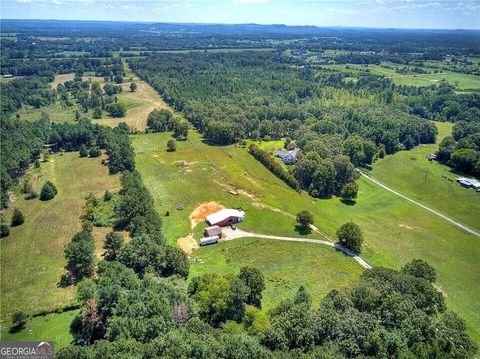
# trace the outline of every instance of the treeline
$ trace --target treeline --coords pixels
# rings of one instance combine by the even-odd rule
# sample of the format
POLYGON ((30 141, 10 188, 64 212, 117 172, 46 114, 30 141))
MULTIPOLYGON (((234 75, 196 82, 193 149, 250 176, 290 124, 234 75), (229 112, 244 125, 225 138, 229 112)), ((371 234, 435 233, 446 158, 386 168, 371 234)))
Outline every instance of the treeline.
POLYGON ((1 144, 2 160, 0 165, 1 177, 1 202, 2 208, 8 206, 8 191, 27 168, 29 164, 40 157, 42 152, 49 151, 57 152, 62 150, 71 151, 78 151, 82 145, 89 147, 98 147, 106 150, 108 157, 107 163, 112 174, 126 170, 134 170, 134 155, 132 146, 128 138, 128 127, 125 123, 113 129, 91 123, 88 119, 81 119, 75 123, 51 123, 46 119, 29 122, 13 117, 9 118, 2 118, 1 144), (47 149, 42 145, 49 145, 47 149))
POLYGON ((436 275, 434 269, 422 260, 413 260, 399 271, 383 268, 375 268, 364 272, 360 279, 350 288, 331 291, 316 307, 312 305, 311 295, 302 285, 292 299, 285 300, 269 311, 261 310, 261 297, 266 284, 262 273, 253 267, 243 267, 238 274, 219 275, 207 274, 192 279, 188 287, 183 279, 141 275, 118 260, 99 262, 96 277, 79 282, 76 295, 83 305, 82 312, 72 321, 71 330, 78 345, 70 345, 57 353, 60 359, 111 357, 125 356, 143 358, 151 357, 202 358, 351 358, 355 357, 390 358, 426 358, 431 357, 472 358, 478 349, 467 334, 464 322, 456 315, 446 309, 444 297, 434 286, 436 275))
POLYGON ((284 169, 280 163, 269 153, 260 149, 257 145, 253 144, 249 148, 249 152, 254 158, 260 162, 275 175, 282 180, 289 186, 293 189, 299 191, 299 185, 294 176, 284 169))
POLYGON ((452 136, 448 136, 443 139, 439 146, 439 150, 437 153, 437 158, 438 160, 451 166, 457 171, 476 176, 480 176, 480 122, 471 122, 462 121, 455 123, 453 129, 452 136))

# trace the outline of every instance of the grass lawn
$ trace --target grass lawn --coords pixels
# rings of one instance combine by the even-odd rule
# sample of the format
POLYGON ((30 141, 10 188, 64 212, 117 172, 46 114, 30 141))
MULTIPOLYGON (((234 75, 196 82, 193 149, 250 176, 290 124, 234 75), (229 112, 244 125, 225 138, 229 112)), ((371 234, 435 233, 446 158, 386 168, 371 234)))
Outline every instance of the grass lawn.
POLYGON ((2 327, 1 336, 1 340, 6 341, 53 341, 55 352, 71 343, 73 339, 69 331, 71 322, 79 310, 74 310, 61 313, 54 313, 43 316, 35 317, 28 320, 25 329, 13 334, 8 331, 8 327, 2 327))
MULTIPOLYGON (((133 135, 132 139, 137 155, 137 168, 154 198, 156 207, 164 219, 164 232, 169 243, 175 243, 176 239, 192 232, 189 215, 201 202, 216 201, 226 206, 241 207, 246 211, 246 221, 240 227, 245 230, 277 235, 300 236, 295 230, 295 221, 293 217, 299 210, 306 209, 314 214, 316 226, 332 238, 340 225, 351 220, 359 224, 364 233, 365 241, 362 257, 372 265, 398 268, 414 258, 423 258, 434 266, 438 274, 438 288, 444 292, 448 305, 466 320, 471 334, 480 344, 480 329, 473 324, 480 322, 480 304, 476 298, 480 288, 480 272, 478 262, 480 255, 480 241, 433 214, 363 179, 359 180, 359 196, 355 205, 346 205, 336 198, 325 200, 316 200, 304 194, 293 191, 266 169, 243 148, 234 146, 209 146, 203 143, 199 134, 191 130, 189 141, 177 142, 177 152, 166 152, 166 143, 170 137, 168 133, 133 135), (227 192, 231 188, 241 192, 240 196, 232 196, 227 192), (188 161, 190 166, 183 168, 175 165, 180 161, 188 161), (174 209, 180 204, 184 206, 183 212, 174 209), (167 210, 171 213, 169 217, 163 216, 167 210)), ((313 232, 308 237, 322 238, 321 234, 313 232)), ((452 198, 450 206, 457 206, 457 201, 452 198)), ((211 249, 201 248, 198 255, 211 249)))
POLYGON ((419 146, 410 151, 401 151, 375 163, 370 175, 402 193, 420 201, 425 204, 475 229, 480 230, 480 223, 478 219, 478 213, 480 213, 480 193, 461 187, 454 179, 459 176, 450 170, 451 168, 435 161, 429 162, 425 156, 438 150, 438 144, 443 138, 451 133, 452 124, 438 122, 439 134, 436 144, 419 146))
POLYGON ((362 273, 363 269, 354 262, 329 247, 308 243, 285 242, 265 239, 247 238, 235 241, 222 242, 220 245, 208 246, 194 252, 191 257, 195 259, 191 266, 190 277, 206 273, 216 273, 222 275, 228 273, 237 274, 241 266, 250 265, 258 267, 265 277, 266 287, 262 302, 263 308, 268 309, 276 305, 282 300, 292 297, 302 283, 313 295, 313 305, 318 305, 320 300, 333 288, 348 286, 362 273))
POLYGON ((31 170, 31 182, 38 190, 46 180, 50 180, 57 186, 58 194, 54 199, 44 202, 38 199, 26 200, 17 192, 15 201, 11 205, 6 217, 8 224, 12 208, 19 208, 25 214, 25 223, 20 226, 11 228, 11 234, 0 242, 1 266, 1 310, 3 323, 9 322, 11 313, 17 310, 21 310, 29 314, 41 310, 53 309, 71 302, 73 298, 74 288, 70 287, 65 289, 56 286, 64 270, 64 246, 81 227, 80 217, 83 212, 84 198, 90 192, 101 195, 105 190, 116 191, 120 187, 118 175, 112 176, 108 174, 108 168, 101 164, 102 157, 96 158, 79 158, 78 152, 71 152, 50 157, 50 162, 42 163, 40 170, 31 170))

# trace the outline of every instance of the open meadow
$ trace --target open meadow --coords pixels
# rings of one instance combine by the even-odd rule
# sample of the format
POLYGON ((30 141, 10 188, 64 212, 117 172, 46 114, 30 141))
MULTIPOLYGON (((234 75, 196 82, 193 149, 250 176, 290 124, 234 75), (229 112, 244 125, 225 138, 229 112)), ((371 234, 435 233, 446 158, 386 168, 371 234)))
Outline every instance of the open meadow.
POLYGON ((18 208, 25 214, 25 222, 17 227, 12 227, 10 235, 1 240, 1 289, 2 333, 9 328, 11 312, 22 310, 29 315, 41 311, 55 309, 72 303, 74 296, 74 287, 60 288, 57 284, 64 271, 64 246, 81 227, 81 219, 86 196, 89 192, 100 196, 105 190, 118 191, 120 184, 118 175, 109 175, 107 167, 101 164, 102 157, 94 158, 80 158, 77 151, 51 156, 49 162, 42 162, 40 169, 31 169, 27 175, 34 189, 38 192, 45 181, 50 180, 57 186, 58 194, 54 199, 47 201, 37 199, 25 200, 19 190, 14 191, 16 198, 5 216, 9 222, 13 208, 18 208))
MULTIPOLYGON (((80 111, 81 115, 86 117, 92 119, 92 122, 113 127, 118 126, 119 123, 124 122, 128 124, 134 131, 143 131, 146 127, 147 116, 152 110, 161 108, 166 109, 170 108, 152 87, 132 73, 127 64, 125 64, 125 70, 126 74, 124 81, 121 85, 123 91, 117 95, 118 101, 125 104, 127 109, 126 116, 119 118, 110 117, 107 112, 103 111, 102 118, 98 119, 93 119, 93 109, 86 112, 80 111), (130 91, 129 86, 132 81, 137 84, 137 88, 135 92, 130 91)), ((44 113, 54 122, 74 122, 76 109, 79 107, 74 99, 74 105, 70 107, 64 107, 58 99, 54 103, 43 107, 39 110, 30 106, 25 106, 17 112, 22 119, 31 121, 39 119, 41 114, 44 113)), ((73 79, 74 73, 55 75, 55 80, 50 84, 53 89, 59 84, 73 79)), ((104 78, 87 75, 83 77, 83 81, 97 81, 102 87, 105 83, 104 78)))
POLYGON ((480 223, 477 216, 480 211, 480 194, 473 190, 464 188, 457 183, 455 178, 463 175, 454 172, 451 168, 436 161, 428 161, 426 157, 429 153, 433 153, 438 150, 438 145, 444 137, 451 134, 452 123, 435 122, 439 132, 436 144, 425 145, 419 146, 409 151, 401 151, 374 163, 373 169, 368 175, 404 194, 419 201, 428 206, 454 218, 476 230, 480 230, 480 223))
POLYGON ((420 74, 401 74, 396 72, 395 69, 389 68, 379 65, 357 65, 351 64, 347 65, 343 64, 322 64, 322 68, 333 69, 342 72, 351 72, 355 74, 363 73, 367 70, 369 70, 371 74, 382 75, 393 80, 394 83, 398 85, 423 86, 428 86, 436 84, 443 80, 444 80, 454 86, 456 90, 461 91, 471 90, 472 91, 476 91, 480 90, 480 76, 471 74, 467 74, 444 70, 442 72, 434 73, 433 69, 429 69, 432 73, 420 74))
MULTIPOLYGON (((246 221, 239 226, 246 231, 287 236, 301 236, 295 229, 294 214, 305 208, 314 214, 316 226, 333 240, 337 227, 351 219, 363 229, 365 239, 362 257, 371 265, 398 268, 414 258, 422 258, 434 266, 438 274, 438 288, 444 293, 449 306, 466 320, 471 334, 476 340, 480 342, 480 330, 474 324, 480 321, 480 305, 476 298, 479 289, 480 275, 477 259, 480 255, 480 243, 477 238, 461 230, 442 219, 362 178, 359 179, 359 195, 354 205, 346 205, 337 198, 318 200, 292 190, 249 155, 245 148, 237 146, 210 146, 204 143, 198 133, 191 130, 188 141, 177 142, 177 152, 166 152, 166 143, 170 137, 165 133, 132 136, 137 158, 137 166, 147 187, 153 195, 157 209, 164 219, 164 232, 169 244, 193 232, 199 237, 201 229, 192 230, 189 214, 201 203, 213 201, 235 208, 240 207, 246 211, 246 221), (231 188, 239 192, 237 197, 228 193, 231 188), (182 161, 188 162, 188 166, 177 166, 182 161), (184 210, 175 210, 179 204, 184 210)), ((215 249, 200 248, 193 256, 209 256, 215 249)), ((207 263, 192 263, 192 273, 199 273, 207 263)), ((321 233, 312 232, 308 237, 325 239, 321 233)), ((275 249, 278 244, 274 242, 271 254, 277 256, 275 249)), ((319 253, 326 250, 320 247, 319 253)), ((345 257, 346 262, 353 260, 345 257)), ((229 243, 222 246, 234 245, 229 243)))

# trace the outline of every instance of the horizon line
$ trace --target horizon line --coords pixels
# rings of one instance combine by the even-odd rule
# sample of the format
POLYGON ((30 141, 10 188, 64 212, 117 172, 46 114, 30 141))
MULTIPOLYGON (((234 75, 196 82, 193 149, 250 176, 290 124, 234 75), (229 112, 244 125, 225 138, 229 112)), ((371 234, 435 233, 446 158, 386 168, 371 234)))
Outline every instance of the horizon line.
POLYGON ((230 25, 243 26, 247 25, 270 26, 301 27, 312 27, 322 29, 336 28, 357 29, 370 29, 393 30, 422 30, 426 31, 431 30, 454 31, 480 31, 480 28, 440 28, 434 27, 430 28, 408 27, 386 27, 364 26, 332 25, 293 24, 289 25, 280 23, 257 23, 253 22, 237 23, 205 22, 184 22, 154 21, 132 20, 109 20, 87 19, 45 19, 37 18, 39 19, 27 18, 0 18, 0 22, 12 20, 17 21, 41 21, 74 22, 101 22, 120 23, 143 24, 167 24, 190 25, 230 25))

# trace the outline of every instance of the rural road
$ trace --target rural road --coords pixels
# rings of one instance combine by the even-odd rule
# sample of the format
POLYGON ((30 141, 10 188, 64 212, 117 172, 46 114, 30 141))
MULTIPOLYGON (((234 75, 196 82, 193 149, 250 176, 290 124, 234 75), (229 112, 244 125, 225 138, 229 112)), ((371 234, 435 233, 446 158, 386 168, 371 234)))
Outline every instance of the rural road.
POLYGON ((319 244, 328 246, 334 248, 343 252, 354 259, 354 260, 360 264, 363 268, 368 269, 372 268, 367 262, 357 255, 352 251, 345 247, 339 244, 323 240, 319 240, 307 238, 289 237, 262 234, 247 232, 239 229, 233 230, 228 227, 223 230, 224 235, 226 236, 226 240, 233 240, 241 238, 251 237, 256 238, 261 238, 286 241, 302 242, 319 244))
POLYGON ((470 228, 454 219, 439 212, 411 198, 407 196, 402 194, 380 182, 360 171, 357 171, 368 180, 387 190, 404 199, 411 202, 420 207, 438 216, 465 231, 478 237, 480 237, 480 233, 470 228))

